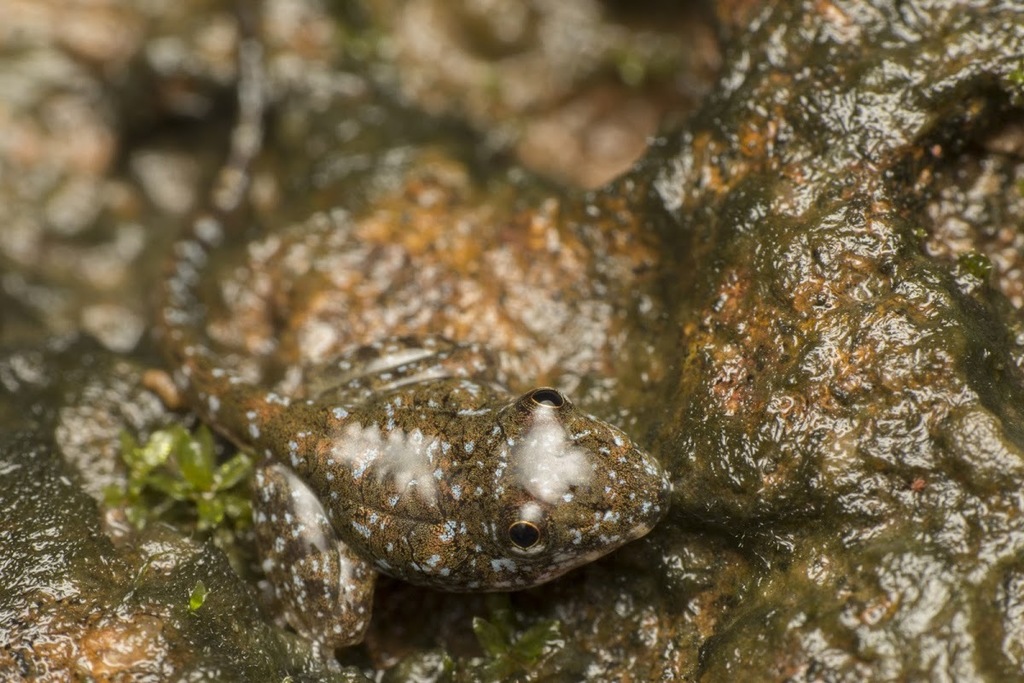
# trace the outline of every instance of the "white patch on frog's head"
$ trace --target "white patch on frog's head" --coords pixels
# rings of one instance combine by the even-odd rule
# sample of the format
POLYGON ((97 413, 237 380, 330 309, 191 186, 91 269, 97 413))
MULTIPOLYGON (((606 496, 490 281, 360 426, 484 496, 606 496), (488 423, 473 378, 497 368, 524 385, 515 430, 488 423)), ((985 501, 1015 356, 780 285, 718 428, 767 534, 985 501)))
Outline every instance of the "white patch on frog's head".
POLYGON ((532 496, 545 503, 554 504, 560 501, 570 488, 589 486, 592 476, 591 460, 587 450, 574 445, 555 415, 546 411, 538 411, 530 428, 520 436, 513 448, 512 459, 514 463, 514 471, 518 481, 532 496))
POLYGON ((423 502, 432 506, 437 504, 437 481, 433 475, 435 468, 431 463, 429 452, 436 447, 434 438, 427 438, 418 428, 408 433, 400 429, 384 430, 375 425, 362 426, 356 423, 350 423, 345 426, 341 438, 335 440, 331 448, 331 454, 334 460, 351 468, 354 479, 358 480, 371 469, 378 480, 390 479, 399 493, 412 489, 423 502))

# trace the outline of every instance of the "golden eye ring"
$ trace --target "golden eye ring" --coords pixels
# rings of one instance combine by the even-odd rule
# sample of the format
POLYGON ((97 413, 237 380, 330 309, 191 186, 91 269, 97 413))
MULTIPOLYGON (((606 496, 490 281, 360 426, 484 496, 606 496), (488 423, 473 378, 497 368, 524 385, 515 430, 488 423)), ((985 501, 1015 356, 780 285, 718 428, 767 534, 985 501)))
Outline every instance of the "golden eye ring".
POLYGON ((566 399, 560 392, 555 389, 547 387, 543 387, 533 391, 530 395, 530 399, 534 405, 558 409, 565 405, 566 399))
POLYGON ((518 520, 510 525, 508 529, 508 536, 510 541, 520 550, 527 550, 534 547, 540 542, 541 536, 541 530, 536 524, 527 520, 518 520))

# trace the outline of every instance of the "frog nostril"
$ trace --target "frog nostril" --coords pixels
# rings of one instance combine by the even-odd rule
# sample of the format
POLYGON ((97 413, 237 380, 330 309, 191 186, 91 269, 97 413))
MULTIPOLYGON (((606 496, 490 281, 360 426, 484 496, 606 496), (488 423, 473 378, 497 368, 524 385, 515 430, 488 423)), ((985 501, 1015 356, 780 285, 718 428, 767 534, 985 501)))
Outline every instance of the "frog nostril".
POLYGON ((566 401, 562 394, 556 390, 551 388, 540 388, 533 392, 530 397, 534 404, 555 408, 562 407, 566 401))

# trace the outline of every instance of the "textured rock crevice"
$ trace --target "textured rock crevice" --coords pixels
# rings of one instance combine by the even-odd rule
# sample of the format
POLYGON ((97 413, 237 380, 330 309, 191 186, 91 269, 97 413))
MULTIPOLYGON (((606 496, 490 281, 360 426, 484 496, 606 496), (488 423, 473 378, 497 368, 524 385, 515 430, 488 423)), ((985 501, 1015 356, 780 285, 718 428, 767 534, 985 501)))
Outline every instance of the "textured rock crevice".
MULTIPOLYGON (((753 30, 728 52, 722 87, 682 134, 652 151, 639 175, 668 211, 655 225, 686 272, 700 275, 681 282, 674 338, 660 347, 674 350, 677 369, 652 396, 676 410, 656 427, 678 474, 677 514, 709 519, 736 537, 765 538, 754 546, 774 559, 751 573, 744 607, 723 612, 719 630, 704 646, 701 670, 709 680, 754 668, 766 675, 837 678, 925 676, 971 679, 1020 673, 1012 635, 993 647, 986 624, 995 586, 1012 584, 1023 548, 1019 494, 1024 456, 1019 310, 1004 295, 1015 288, 1013 269, 1004 265, 995 289, 985 270, 930 257, 924 243, 934 228, 925 205, 957 176, 944 156, 960 153, 985 125, 1005 120, 1024 43, 1021 12, 1008 5, 903 5, 897 13, 885 3, 780 4, 764 9, 753 30)), ((1007 174, 992 183, 1006 198, 991 201, 1013 207, 1018 190, 1007 174)), ((946 213, 966 204, 964 193, 946 191, 946 213)))

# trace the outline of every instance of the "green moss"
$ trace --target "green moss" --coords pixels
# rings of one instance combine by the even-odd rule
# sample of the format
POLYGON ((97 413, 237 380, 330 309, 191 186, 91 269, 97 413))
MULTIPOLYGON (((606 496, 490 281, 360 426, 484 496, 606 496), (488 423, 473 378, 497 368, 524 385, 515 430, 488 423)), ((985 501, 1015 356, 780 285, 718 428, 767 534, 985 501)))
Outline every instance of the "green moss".
POLYGON ((473 618, 473 629, 479 643, 485 654, 485 658, 471 663, 469 668, 472 673, 486 680, 514 680, 534 670, 548 657, 564 647, 565 642, 561 633, 561 624, 556 620, 546 620, 523 630, 517 622, 507 594, 497 594, 490 599, 490 620, 479 617, 473 618))
POLYGON ((973 276, 981 280, 987 279, 992 270, 992 264, 989 258, 983 254, 977 251, 971 251, 961 255, 958 259, 958 267, 962 272, 973 276))
POLYGON ((215 540, 226 531, 233 533, 247 528, 251 522, 251 509, 245 484, 252 470, 252 463, 245 454, 239 453, 218 465, 212 434, 202 425, 192 434, 178 424, 156 432, 143 444, 138 444, 130 434, 121 433, 121 456, 127 471, 125 486, 111 485, 105 490, 105 500, 108 506, 123 508, 128 519, 140 530, 153 521, 164 521, 176 526, 194 527, 201 534, 213 536, 215 540))

